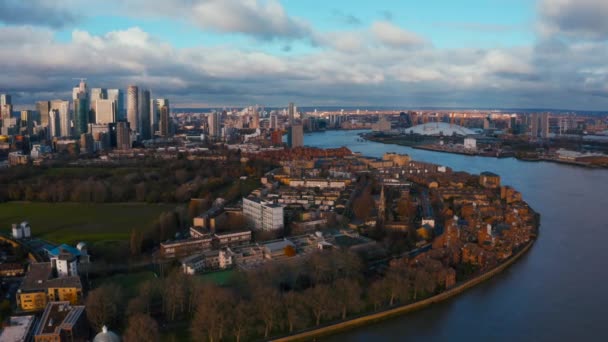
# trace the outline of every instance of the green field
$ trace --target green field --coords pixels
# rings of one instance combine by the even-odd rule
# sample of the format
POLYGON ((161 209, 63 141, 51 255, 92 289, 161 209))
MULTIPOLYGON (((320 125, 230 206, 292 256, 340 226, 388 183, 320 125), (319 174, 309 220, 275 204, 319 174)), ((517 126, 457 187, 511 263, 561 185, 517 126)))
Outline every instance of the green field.
POLYGON ((80 241, 95 242, 113 240, 127 240, 132 229, 147 230, 151 228, 153 223, 162 212, 175 209, 175 204, 165 205, 132 203, 120 204, 91 204, 69 203, 38 203, 11 202, 0 204, 0 232, 10 232, 11 224, 26 221, 30 222, 33 236, 58 243, 74 243, 80 241))
POLYGON ((233 279, 235 275, 236 270, 225 270, 223 271, 219 271, 208 273, 197 275, 204 282, 210 282, 220 286, 225 286, 230 284, 233 279))
POLYGON ((118 274, 111 276, 98 279, 92 282, 92 287, 96 288, 104 284, 115 283, 120 286, 124 293, 127 297, 132 298, 137 296, 139 287, 143 282, 157 278, 153 272, 149 271, 140 271, 140 272, 124 274, 118 274))

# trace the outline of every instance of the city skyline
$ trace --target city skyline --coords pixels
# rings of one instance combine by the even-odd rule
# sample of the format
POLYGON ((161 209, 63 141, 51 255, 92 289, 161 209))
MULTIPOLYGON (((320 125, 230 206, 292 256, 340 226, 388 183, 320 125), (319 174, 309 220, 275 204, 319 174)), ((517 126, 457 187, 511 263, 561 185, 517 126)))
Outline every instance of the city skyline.
POLYGON ((434 1, 423 5, 413 1, 378 1, 368 4, 339 1, 330 4, 318 1, 300 3, 273 0, 269 1, 177 1, 170 4, 158 1, 110 1, 102 5, 92 5, 80 0, 42 1, 10 1, 0 3, 0 41, 4 47, 0 53, 0 62, 12 66, 0 83, 0 92, 12 94, 15 109, 32 108, 39 100, 68 99, 74 77, 88 77, 88 83, 97 87, 125 89, 132 84, 152 89, 171 99, 175 107, 197 107, 238 106, 255 103, 278 107, 292 101, 305 106, 410 106, 524 108, 602 110, 608 106, 608 75, 603 57, 608 53, 608 27, 603 19, 608 15, 608 4, 598 0, 481 1, 469 0, 462 2, 434 1))

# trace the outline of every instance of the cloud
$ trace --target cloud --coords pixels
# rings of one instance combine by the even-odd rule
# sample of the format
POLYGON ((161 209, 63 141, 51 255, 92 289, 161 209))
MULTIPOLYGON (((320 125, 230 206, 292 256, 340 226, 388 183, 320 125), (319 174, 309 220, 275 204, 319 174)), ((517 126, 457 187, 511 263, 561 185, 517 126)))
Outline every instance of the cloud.
POLYGON ((539 24, 541 32, 544 36, 561 35, 571 38, 578 38, 604 40, 608 40, 608 2, 601 0, 541 0, 539 7, 540 22, 539 24))
POLYGON ((53 0, 2 0, 0 3, 0 22, 7 24, 26 24, 40 26, 48 26, 54 28, 59 28, 72 25, 77 22, 78 16, 68 9, 69 8, 60 4, 53 0))
POLYGON ((380 42, 385 45, 396 48, 418 46, 422 45, 426 42, 423 38, 412 32, 407 31, 387 21, 377 21, 372 24, 371 31, 374 37, 380 42))

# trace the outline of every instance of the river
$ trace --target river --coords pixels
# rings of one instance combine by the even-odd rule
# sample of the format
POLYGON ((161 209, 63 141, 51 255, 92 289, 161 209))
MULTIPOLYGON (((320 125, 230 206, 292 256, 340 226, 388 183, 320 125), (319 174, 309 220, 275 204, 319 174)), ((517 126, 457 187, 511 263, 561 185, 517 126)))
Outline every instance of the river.
POLYGON ((358 131, 329 131, 322 133, 305 134, 305 145, 323 148, 346 147, 367 156, 380 157, 386 152, 408 153, 414 160, 435 163, 471 173, 489 171, 500 174, 503 184, 511 185, 522 192, 524 198, 541 216, 540 236, 531 250, 520 261, 498 276, 452 299, 419 311, 329 337, 328 341, 521 341, 608 341, 608 247, 608 170, 590 169, 546 162, 524 162, 512 158, 500 159, 449 154, 415 149, 403 146, 358 141, 358 131))

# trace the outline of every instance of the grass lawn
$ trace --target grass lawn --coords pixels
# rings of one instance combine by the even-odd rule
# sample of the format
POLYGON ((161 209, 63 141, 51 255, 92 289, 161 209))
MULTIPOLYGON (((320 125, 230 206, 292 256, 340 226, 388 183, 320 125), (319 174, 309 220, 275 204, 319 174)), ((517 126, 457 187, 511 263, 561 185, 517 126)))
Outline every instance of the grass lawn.
POLYGON ((229 285, 229 284, 234 276, 236 271, 234 270, 226 270, 224 271, 220 271, 203 274, 199 275, 199 278, 204 282, 211 282, 221 286, 229 285))
POLYGON ((96 288, 104 284, 111 283, 115 283, 120 286, 124 293, 128 298, 132 298, 137 296, 139 287, 140 284, 147 280, 155 279, 156 278, 155 274, 151 271, 140 271, 140 272, 124 274, 119 274, 107 277, 97 279, 92 282, 92 287, 96 288))
POLYGON ((74 243, 79 241, 94 242, 113 240, 128 240, 132 229, 145 230, 150 229, 154 221, 164 211, 175 209, 176 204, 163 205, 138 203, 112 204, 55 203, 18 202, 0 203, 0 232, 10 232, 12 223, 27 221, 32 225, 32 236, 58 243, 74 243))

